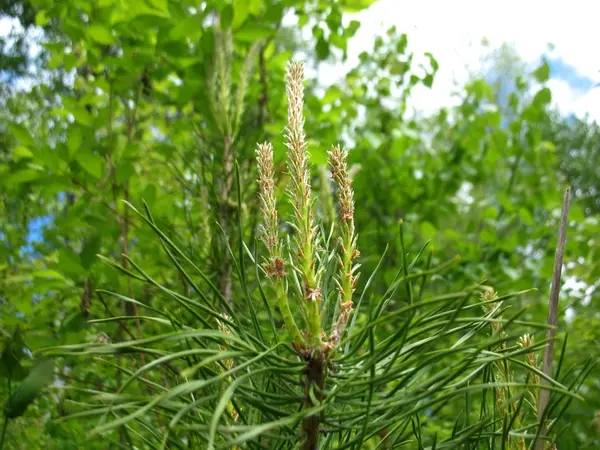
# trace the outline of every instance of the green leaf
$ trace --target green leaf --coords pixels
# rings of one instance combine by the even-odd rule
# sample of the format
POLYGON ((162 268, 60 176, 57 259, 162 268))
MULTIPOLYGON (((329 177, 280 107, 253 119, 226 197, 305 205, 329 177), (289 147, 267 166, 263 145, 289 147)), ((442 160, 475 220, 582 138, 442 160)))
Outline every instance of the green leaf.
POLYGON ((65 279, 63 275, 56 271, 54 270, 45 269, 41 270, 33 271, 32 275, 34 278, 55 279, 59 280, 63 280, 65 279))
POLYGON ((360 22, 356 20, 351 20, 348 26, 344 31, 346 36, 349 37, 353 37, 356 33, 360 27, 360 22))
POLYGON ((41 394, 43 389, 52 381, 54 370, 54 360, 44 360, 36 365, 29 374, 18 387, 7 401, 5 405, 5 416, 11 419, 22 416, 25 412, 28 406, 41 394))
POLYGON ((335 7, 332 7, 328 16, 325 21, 332 33, 336 33, 342 24, 342 14, 339 8, 335 7))
POLYGON ((62 248, 58 253, 58 258, 57 269, 64 273, 73 277, 84 275, 86 273, 81 263, 80 257, 74 251, 69 248, 62 248))
POLYGON ((437 235, 438 231, 435 227, 434 225, 429 222, 426 221, 421 224, 421 232, 423 236, 423 240, 428 240, 433 238, 437 235))
POLYGON ((426 87, 431 88, 433 84, 434 79, 432 74, 427 74, 422 80, 423 83, 426 87))
POLYGON ((354 13, 359 12, 377 1, 378 0, 343 0, 340 2, 344 12, 350 13, 354 13))
POLYGON ((331 85, 326 91, 321 101, 325 104, 329 104, 341 98, 343 93, 341 89, 335 85, 331 85))
POLYGON ((529 211, 529 210, 523 207, 522 206, 519 210, 519 216, 524 223, 528 225, 532 226, 536 225, 533 217, 529 211))
POLYGON ((4 279, 5 284, 9 285, 12 284, 22 284, 31 281, 31 277, 29 275, 23 274, 21 275, 10 275, 4 279))
POLYGON ((81 264, 85 270, 89 270, 93 264, 93 263, 97 261, 97 254, 99 253, 101 245, 101 240, 100 235, 94 234, 87 239, 80 254, 80 258, 81 264))
POLYGON ((21 145, 28 146, 33 146, 36 144, 30 134, 24 126, 13 122, 14 123, 8 123, 9 130, 10 130, 14 137, 18 140, 21 145))
POLYGON ((88 33, 91 38, 95 41, 101 44, 105 45, 109 45, 113 44, 116 40, 109 29, 101 25, 97 24, 92 24, 88 29, 88 33))
POLYGON ((116 173, 117 183, 121 183, 125 182, 130 179, 131 176, 135 174, 135 165, 131 162, 127 161, 125 162, 121 162, 116 168, 116 173))
POLYGON ((35 22, 36 26, 44 27, 49 21, 50 20, 47 16, 45 10, 41 10, 36 13, 35 22))
POLYGON ((196 15, 192 15, 176 23, 169 33, 169 38, 175 41, 179 41, 186 38, 190 39, 193 42, 197 42, 203 34, 202 20, 200 16, 196 15))
POLYGON ((398 41, 396 45, 396 50, 398 54, 405 55, 408 44, 408 39, 407 34, 403 33, 398 41))
MULTIPOLYGON (((47 147, 36 148, 34 152, 34 160, 39 166, 44 168, 51 172, 55 172, 61 170, 61 159, 60 154, 58 149, 54 149, 47 147)), ((63 146, 60 143, 58 147, 63 146)))
POLYGON ((546 87, 545 87, 536 93, 536 94, 533 101, 534 104, 540 106, 546 105, 550 103, 552 99, 552 94, 550 89, 546 87))
POLYGON ((256 40, 269 37, 274 33, 273 29, 267 26, 261 25, 255 22, 248 22, 233 34, 237 40, 245 42, 250 42, 254 43, 256 40))
POLYGON ((484 218, 493 220, 494 218, 495 220, 498 215, 498 210, 495 206, 490 206, 483 210, 482 215, 484 218))
POLYGON ((250 13, 251 3, 249 0, 233 0, 233 20, 231 23, 231 28, 236 29, 245 22, 248 17, 250 13))
POLYGON ((91 126, 92 124, 92 118, 89 113, 85 108, 81 107, 70 111, 73 115, 75 121, 84 126, 91 126))
POLYGON ((80 127, 76 126, 72 126, 69 130, 67 143, 68 153, 69 160, 72 160, 78 151, 81 147, 82 139, 82 131, 80 127))
POLYGON ((536 148, 535 150, 538 151, 547 152, 551 152, 551 153, 556 151, 556 147, 553 142, 547 141, 542 141, 536 148))
POLYGON ((155 184, 150 183, 146 187, 143 192, 141 197, 149 206, 153 206, 154 203, 156 199, 157 193, 157 189, 155 184))
POLYGON ((159 8, 148 6, 145 1, 125 2, 126 8, 121 14, 116 14, 113 18, 113 23, 122 22, 128 22, 140 17, 146 16, 151 17, 158 17, 166 19, 170 17, 168 10, 168 4, 166 10, 164 3, 159 0, 153 3, 163 5, 159 8))
POLYGON ((76 154, 76 160, 81 167, 88 173, 92 176, 97 179, 101 178, 104 172, 105 168, 105 164, 104 159, 100 155, 96 153, 91 150, 86 149, 81 151, 76 154))
POLYGON ((403 75, 406 73, 410 70, 410 64, 406 62, 398 60, 395 60, 391 63, 390 68, 390 74, 393 75, 403 75))
POLYGON ((33 155, 31 151, 26 147, 22 146, 18 146, 13 149, 12 155, 14 159, 12 160, 19 161, 23 159, 29 159, 33 157, 33 155))
POLYGON ((155 10, 159 12, 164 16, 162 17, 170 17, 169 13, 168 0, 147 0, 151 7, 155 10))
POLYGON ((336 47, 344 51, 345 52, 347 51, 347 47, 348 41, 346 37, 338 34, 331 33, 330 37, 329 38, 331 44, 336 47))
MULTIPOLYGON (((277 2, 277 3, 269 5, 265 10, 262 16, 265 20, 271 23, 276 23, 280 22, 283 16, 285 6, 284 6, 283 2, 277 2)), ((251 12, 258 17, 261 12, 263 4, 262 0, 252 0, 251 5, 251 12)), ((304 16, 300 16, 299 24, 301 25, 304 16)))
POLYGON ((431 67, 435 73, 439 68, 439 64, 438 62, 434 57, 432 53, 428 52, 424 53, 424 55, 428 57, 431 67))
POLYGON ((323 38, 319 38, 316 44, 315 49, 317 56, 320 60, 324 60, 328 58, 330 53, 329 45, 327 41, 323 38))
POLYGON ((30 169, 24 169, 11 174, 5 180, 6 184, 11 185, 26 183, 37 180, 43 176, 44 172, 38 170, 30 169))
POLYGON ((547 81, 550 77, 550 68, 546 60, 544 60, 541 66, 536 69, 533 73, 533 75, 538 82, 543 83, 547 81))
POLYGON ((48 63, 48 69, 53 70, 54 70, 61 66, 62 62, 63 64, 64 54, 62 53, 55 53, 57 54, 52 55, 48 63))
POLYGON ((227 4, 223 9, 220 16, 221 24, 222 27, 226 29, 230 28, 232 23, 234 14, 234 10, 231 4, 227 4))

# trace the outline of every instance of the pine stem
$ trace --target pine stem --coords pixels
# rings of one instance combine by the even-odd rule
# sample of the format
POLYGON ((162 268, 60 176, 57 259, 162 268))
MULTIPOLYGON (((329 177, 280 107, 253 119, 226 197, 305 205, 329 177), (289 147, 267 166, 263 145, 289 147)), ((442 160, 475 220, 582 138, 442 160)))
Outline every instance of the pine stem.
POLYGON ((311 196, 309 157, 307 149, 307 141, 304 129, 303 107, 304 101, 304 64, 296 62, 289 62, 286 68, 286 77, 288 104, 288 125, 286 131, 286 145, 288 149, 288 169, 291 176, 293 185, 289 192, 294 209, 294 217, 297 230, 296 241, 298 246, 297 263, 301 277, 304 300, 304 307, 307 312, 307 328, 309 344, 315 348, 321 346, 321 327, 319 309, 319 303, 322 297, 319 285, 319 273, 316 268, 316 253, 317 229, 314 222, 313 202, 311 196))
POLYGON ((279 308, 285 325, 292 338, 294 343, 301 344, 304 342, 301 332, 296 324, 291 311, 282 278, 278 279, 275 283, 277 302, 279 308))
MULTIPOLYGON (((305 408, 310 408, 318 405, 314 404, 310 394, 312 386, 316 399, 320 402, 323 397, 323 392, 325 383, 326 367, 324 353, 317 351, 308 357, 305 378, 305 408)), ((303 435, 302 450, 317 450, 320 434, 321 413, 316 413, 304 418, 302 431, 303 435)))

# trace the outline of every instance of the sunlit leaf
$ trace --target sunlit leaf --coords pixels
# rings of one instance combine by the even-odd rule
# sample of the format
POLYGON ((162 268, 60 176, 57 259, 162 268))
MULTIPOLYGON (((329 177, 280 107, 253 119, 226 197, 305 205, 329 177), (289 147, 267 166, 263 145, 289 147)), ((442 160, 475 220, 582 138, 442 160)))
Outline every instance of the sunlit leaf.
POLYGON ((101 44, 109 45, 115 42, 116 40, 109 29, 99 24, 92 24, 88 29, 88 33, 91 38, 95 41, 101 44))
POLYGON ((105 162, 103 158, 99 155, 88 149, 83 149, 75 154, 75 159, 86 172, 96 179, 100 179, 104 173, 105 169, 105 162))

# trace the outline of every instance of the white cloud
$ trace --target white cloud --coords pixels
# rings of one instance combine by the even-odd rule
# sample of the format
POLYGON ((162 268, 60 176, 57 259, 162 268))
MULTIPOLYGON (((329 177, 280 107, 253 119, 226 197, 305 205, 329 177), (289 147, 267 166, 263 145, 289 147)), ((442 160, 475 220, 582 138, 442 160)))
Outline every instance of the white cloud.
MULTIPOLYGON (((432 53, 441 65, 432 90, 420 89, 414 91, 413 105, 424 112, 430 112, 441 106, 449 106, 455 102, 451 95, 456 83, 464 83, 470 72, 479 70, 481 57, 492 48, 496 48, 505 43, 512 44, 524 61, 535 65, 543 54, 558 59, 571 66, 581 75, 600 81, 600 60, 596 58, 593 44, 600 42, 600 29, 596 23, 596 16, 592 1, 573 0, 567 3, 562 1, 516 0, 497 1, 465 0, 452 2, 427 0, 415 1, 391 0, 380 0, 366 10, 346 18, 346 23, 353 18, 361 21, 361 27, 349 46, 349 60, 343 65, 349 67, 356 64, 359 52, 371 50, 375 36, 382 34, 392 25, 396 25, 398 31, 407 33, 409 40, 409 49, 419 55, 428 51, 432 53), (484 49, 481 45, 483 37, 489 41, 491 47, 484 49), (548 49, 550 43, 554 46, 553 50, 548 49)), ((552 79, 555 103, 562 111, 583 116, 587 111, 595 120, 600 120, 599 88, 588 93, 572 89, 566 83, 552 79)), ((335 82, 343 72, 337 64, 319 72, 320 79, 326 84, 335 82)))
POLYGON ((583 96, 581 92, 577 91, 570 87, 566 81, 555 79, 548 80, 547 86, 552 90, 552 103, 562 111, 566 113, 576 113, 577 107, 577 97, 581 98, 583 96))
POLYGON ((577 116, 582 117, 587 113, 589 114, 591 118, 595 120, 600 122, 600 88, 595 88, 587 93, 576 100, 576 104, 574 110, 574 112, 577 116))
POLYGON ((15 18, 1 17, 0 20, 0 37, 4 37, 9 35, 13 29, 16 31, 21 31, 22 29, 19 21, 15 18))

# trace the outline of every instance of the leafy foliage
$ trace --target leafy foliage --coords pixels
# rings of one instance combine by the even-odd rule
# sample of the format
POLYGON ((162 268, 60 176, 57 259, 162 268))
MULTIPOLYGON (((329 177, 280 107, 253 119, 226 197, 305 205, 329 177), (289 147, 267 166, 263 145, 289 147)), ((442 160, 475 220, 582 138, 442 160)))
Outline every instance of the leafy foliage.
MULTIPOLYGON (((189 440, 199 448, 245 439, 247 447, 296 444, 306 408, 302 360, 291 347, 270 286, 263 278, 258 238, 261 220, 254 149, 256 141, 273 143, 274 194, 281 218, 293 217, 293 207, 281 199, 291 180, 284 169, 282 132, 288 123, 285 99, 285 63, 298 51, 310 66, 347 59, 359 22, 351 13, 367 8, 373 1, 267 0, 197 2, 166 0, 135 2, 34 0, 1 4, 0 11, 22 23, 2 45, 0 135, 0 315, 6 339, 20 326, 2 358, 2 374, 22 383, 33 363, 26 350, 49 348, 61 356, 49 394, 40 397, 6 428, 5 448, 119 448, 135 442, 149 448, 176 447, 189 440), (93 427, 114 430, 101 439, 85 437, 93 427), (31 42, 41 42, 39 53, 29 52, 31 42), (146 204, 140 215, 127 206, 146 204), (183 410, 172 431, 167 425, 183 410)), ((565 259, 565 283, 559 315, 559 342, 569 333, 569 346, 557 362, 550 414, 561 418, 552 427, 560 450, 599 447, 594 418, 600 406, 599 368, 586 365, 598 357, 598 236, 596 123, 560 117, 549 109, 552 92, 545 84, 552 74, 546 61, 531 72, 509 54, 495 54, 489 78, 472 78, 458 93, 459 105, 426 117, 409 110, 413 92, 433 85, 439 67, 434 54, 416 55, 410 48, 410 36, 391 28, 334 86, 320 86, 312 79, 305 90, 306 133, 314 169, 309 172, 319 236, 333 255, 338 247, 340 212, 334 201, 339 188, 327 183, 327 147, 336 141, 349 150, 346 172, 352 180, 362 277, 353 298, 355 310, 328 375, 322 400, 313 392, 322 422, 321 445, 371 448, 393 446, 442 448, 486 442, 499 447, 508 433, 513 446, 522 434, 531 443, 535 423, 531 400, 536 372, 527 364, 532 353, 518 344, 517 336, 533 333, 534 350, 540 350, 555 246, 560 194, 568 183, 574 187, 565 259), (481 309, 480 293, 491 295, 488 285, 503 294, 496 310, 481 309), (501 393, 514 410, 502 416, 494 405, 501 393), (580 384, 584 402, 572 396, 580 384)), ((322 323, 331 324, 338 306, 335 257, 324 261, 322 323)), ((4 402, 14 390, 1 383, 4 402)), ((303 312, 292 305, 292 313, 300 324, 303 312)), ((284 222, 281 236, 295 236, 284 222)))

